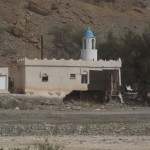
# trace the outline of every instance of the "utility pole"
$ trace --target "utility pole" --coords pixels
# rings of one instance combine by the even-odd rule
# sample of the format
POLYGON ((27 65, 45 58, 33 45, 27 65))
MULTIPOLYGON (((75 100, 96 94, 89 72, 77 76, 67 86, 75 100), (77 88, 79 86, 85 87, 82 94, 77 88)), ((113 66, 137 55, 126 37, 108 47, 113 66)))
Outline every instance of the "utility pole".
POLYGON ((41 59, 43 59, 43 52, 44 44, 43 39, 43 35, 41 35, 41 59))

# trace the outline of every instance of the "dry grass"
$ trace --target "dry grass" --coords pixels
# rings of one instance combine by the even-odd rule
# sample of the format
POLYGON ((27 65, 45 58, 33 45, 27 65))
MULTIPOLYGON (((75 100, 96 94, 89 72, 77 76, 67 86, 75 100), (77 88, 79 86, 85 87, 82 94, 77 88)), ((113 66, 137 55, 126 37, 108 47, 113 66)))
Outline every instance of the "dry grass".
MULTIPOLYGON (((130 122, 132 123, 109 123, 95 124, 83 123, 85 124, 80 123, 74 124, 56 124, 58 125, 50 124, 43 124, 23 125, 1 125, 0 128, 1 128, 0 135, 3 136, 46 136, 50 136, 55 135, 53 136, 61 135, 59 136, 68 135, 114 135, 118 136, 119 135, 126 136, 130 136, 134 135, 139 136, 149 136, 150 134, 150 123, 134 123, 130 122)), ((39 145, 41 144, 36 144, 39 145)))
POLYGON ((32 104, 28 102, 15 100, 11 100, 7 101, 6 102, 4 101, 0 101, 0 108, 3 109, 13 109, 17 108, 23 110, 28 110, 32 109, 32 104))
POLYGON ((54 145, 48 142, 48 139, 46 138, 44 143, 35 143, 34 145, 34 149, 37 150, 63 150, 63 146, 58 145, 56 144, 54 145))
MULTIPOLYGON (((46 138, 44 142, 43 143, 39 142, 35 143, 32 149, 34 150, 63 150, 63 146, 56 144, 55 145, 50 143, 49 142, 47 138, 46 138)), ((29 150, 32 148, 29 147, 25 147, 27 148, 11 148, 8 150, 29 150)), ((4 149, 0 149, 1 150, 2 150, 4 149)))

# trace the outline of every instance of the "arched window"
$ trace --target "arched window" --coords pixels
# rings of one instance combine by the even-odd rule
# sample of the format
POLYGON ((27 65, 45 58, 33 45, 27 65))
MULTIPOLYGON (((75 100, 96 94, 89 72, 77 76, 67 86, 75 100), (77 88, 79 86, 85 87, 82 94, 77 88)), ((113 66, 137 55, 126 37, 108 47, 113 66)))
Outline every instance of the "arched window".
POLYGON ((88 82, 88 75, 87 71, 83 71, 81 75, 81 83, 83 84, 87 84, 88 82))
POLYGON ((92 39, 92 48, 93 50, 95 48, 94 43, 95 45, 94 40, 95 39, 92 39))
POLYGON ((48 76, 45 72, 42 76, 42 82, 48 82, 48 76))

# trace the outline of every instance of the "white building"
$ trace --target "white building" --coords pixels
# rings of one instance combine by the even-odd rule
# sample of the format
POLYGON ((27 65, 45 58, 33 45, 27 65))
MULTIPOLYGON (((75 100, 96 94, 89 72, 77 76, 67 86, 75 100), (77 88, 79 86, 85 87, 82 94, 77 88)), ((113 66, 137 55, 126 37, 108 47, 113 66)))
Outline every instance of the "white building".
POLYGON ((74 90, 79 91, 89 91, 87 90, 96 91, 110 91, 110 93, 117 91, 119 86, 121 86, 121 79, 120 70, 122 63, 120 59, 116 61, 111 60, 109 61, 101 60, 97 60, 96 39, 89 28, 83 38, 83 43, 81 53, 81 60, 63 60, 65 59, 58 60, 54 59, 50 60, 46 59, 40 60, 42 59, 29 59, 25 58, 25 59, 18 60, 18 70, 16 75, 15 84, 15 89, 19 92, 21 92, 36 95, 41 95, 53 97, 63 97, 74 90))

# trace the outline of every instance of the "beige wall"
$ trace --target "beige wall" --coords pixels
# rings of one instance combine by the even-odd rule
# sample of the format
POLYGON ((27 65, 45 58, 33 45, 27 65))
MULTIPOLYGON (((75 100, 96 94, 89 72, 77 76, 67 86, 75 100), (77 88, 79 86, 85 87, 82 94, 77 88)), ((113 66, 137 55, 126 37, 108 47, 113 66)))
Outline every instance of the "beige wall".
POLYGON ((81 77, 80 68, 62 67, 26 67, 26 80, 25 84, 26 86, 26 90, 33 90, 31 89, 38 90, 45 90, 52 91, 50 90, 59 91, 66 90, 64 91, 77 90, 85 90, 87 89, 87 85, 83 84, 81 84, 81 77), (42 82, 42 76, 43 74, 47 74, 48 76, 48 82, 42 82), (76 78, 74 79, 70 79, 70 74, 75 74, 76 76, 76 78))
POLYGON ((25 66, 21 66, 17 68, 17 72, 16 72, 14 80, 15 92, 22 93, 26 92, 24 91, 25 87, 25 66))
POLYGON ((4 90, 0 90, 0 93, 8 93, 9 85, 8 87, 9 80, 9 76, 8 67, 0 67, 0 76, 6 76, 6 89, 4 90))
MULTIPOLYGON (((88 61, 78 60, 80 61, 72 60, 46 60, 48 59, 40 60, 37 59, 31 60, 28 59, 18 60, 18 70, 15 81, 15 88, 19 91, 24 91, 22 92, 38 95, 48 95, 53 96, 64 95, 74 90, 76 90, 85 91, 89 89, 90 77, 90 71, 93 70, 103 72, 103 70, 116 70, 120 69, 121 65, 121 61, 120 60, 116 61, 102 61, 102 60, 94 62, 92 61, 88 61), (88 76, 88 80, 87 84, 85 84, 81 83, 81 75, 86 73, 88 76), (42 75, 47 73, 48 77, 48 82, 42 82, 42 75), (75 79, 70 79, 70 74, 75 74, 75 79)), ((101 80, 102 82, 107 81, 110 85, 110 81, 102 80, 105 76, 105 74, 101 76, 101 78, 97 77, 99 82, 98 84, 102 84, 101 80)), ((93 89, 91 90, 97 90, 96 86, 91 88, 93 89)), ((102 85, 98 90, 102 89, 103 87, 102 85)))

